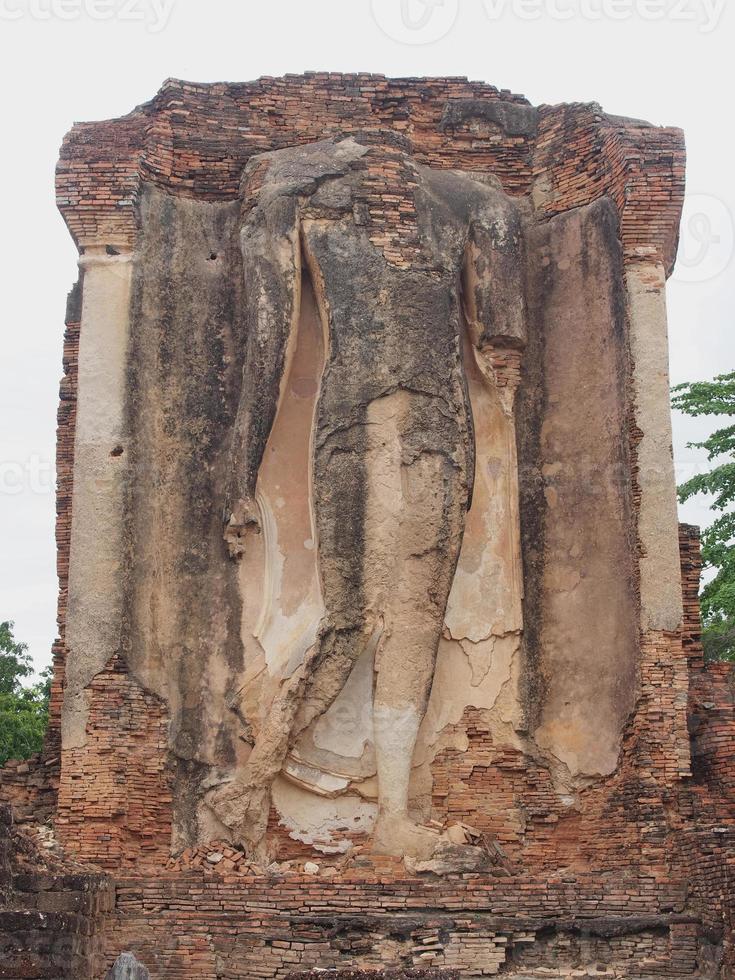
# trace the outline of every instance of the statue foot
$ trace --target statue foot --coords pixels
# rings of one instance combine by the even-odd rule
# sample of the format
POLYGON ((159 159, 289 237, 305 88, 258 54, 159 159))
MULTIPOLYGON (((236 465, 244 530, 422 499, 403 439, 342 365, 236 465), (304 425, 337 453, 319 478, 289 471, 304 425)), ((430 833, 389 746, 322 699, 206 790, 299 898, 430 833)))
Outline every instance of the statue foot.
POLYGON ((232 833, 234 842, 243 846, 250 857, 260 857, 267 828, 271 800, 270 789, 245 778, 237 778, 211 794, 207 801, 209 807, 218 818, 232 833))
POLYGON ((466 845, 457 845, 443 838, 436 845, 434 850, 428 859, 422 859, 406 858, 406 866, 409 871, 416 874, 431 873, 438 875, 445 875, 479 871, 489 868, 489 861, 486 853, 482 848, 466 845))
POLYGON ((373 835, 372 846, 373 853, 402 857, 408 857, 418 860, 429 860, 441 841, 438 833, 415 823, 406 816, 391 816, 383 815, 378 818, 373 835))

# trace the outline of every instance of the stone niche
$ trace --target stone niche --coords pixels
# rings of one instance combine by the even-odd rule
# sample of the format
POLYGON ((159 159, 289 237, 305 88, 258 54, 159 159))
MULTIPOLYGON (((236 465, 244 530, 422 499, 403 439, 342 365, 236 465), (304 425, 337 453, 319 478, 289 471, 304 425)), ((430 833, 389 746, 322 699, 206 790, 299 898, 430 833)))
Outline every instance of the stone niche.
POLYGON ((733 734, 727 679, 704 669, 698 638, 696 534, 678 529, 671 445, 665 283, 674 266, 684 188, 683 134, 586 105, 532 106, 522 97, 465 79, 403 79, 323 73, 231 85, 167 81, 154 100, 119 120, 76 125, 64 141, 57 173, 58 204, 80 252, 81 281, 69 305, 59 444, 60 624, 47 763, 56 781, 55 834, 66 855, 110 873, 117 883, 115 910, 102 930, 106 970, 127 955, 152 976, 356 976, 510 976, 714 976, 732 949, 723 922, 731 895, 719 867, 728 852, 711 821, 732 825, 731 782, 701 700, 716 687, 719 731, 733 734), (706 876, 695 862, 700 845, 711 857, 706 876), (694 767, 688 725, 698 732, 694 767))

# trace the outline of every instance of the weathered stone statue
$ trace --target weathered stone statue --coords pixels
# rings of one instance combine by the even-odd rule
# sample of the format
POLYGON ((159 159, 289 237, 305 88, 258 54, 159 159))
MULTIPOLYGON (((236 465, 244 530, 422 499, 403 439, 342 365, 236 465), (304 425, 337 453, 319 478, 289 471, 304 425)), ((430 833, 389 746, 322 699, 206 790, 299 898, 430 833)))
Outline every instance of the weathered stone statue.
MULTIPOLYGON (((233 87, 166 87, 153 105, 109 126, 75 128, 62 152, 58 200, 81 251, 82 286, 70 308, 70 340, 79 335, 77 402, 60 445, 74 465, 60 504, 61 567, 68 554, 62 701, 55 708, 62 754, 59 827, 81 855, 105 864, 212 846, 264 861, 343 861, 377 851, 446 870, 446 846, 539 847, 533 814, 567 815, 589 789, 621 772, 630 723, 643 698, 643 655, 664 646, 673 665, 682 606, 666 365, 665 277, 672 270, 683 177, 680 134, 584 107, 535 108, 519 97, 459 80, 409 82, 308 76, 233 87), (113 835, 97 801, 122 814, 113 835)), ((686 771, 684 695, 675 687, 671 754, 686 771)), ((453 865, 473 866, 477 855, 462 852, 453 865)))
POLYGON ((682 132, 606 113, 596 103, 533 107, 524 97, 461 78, 401 79, 324 72, 230 84, 167 81, 152 101, 117 120, 77 124, 63 141, 56 198, 80 253, 80 279, 68 305, 58 449, 59 622, 47 744, 43 759, 0 769, 0 946, 12 975, 168 978, 452 977, 734 976, 733 676, 728 665, 703 663, 698 602, 700 560, 696 530, 678 526, 668 376, 666 281, 674 266, 685 187, 682 132))
POLYGON ((300 433, 309 459, 308 503, 314 528, 313 544, 324 611, 313 641, 299 662, 292 650, 279 687, 255 731, 252 754, 233 780, 211 795, 211 808, 241 842, 258 845, 266 832, 273 783, 298 737, 330 708, 368 648, 374 677, 372 724, 378 780, 378 813, 373 846, 385 852, 428 857, 438 837, 409 819, 409 783, 417 736, 425 714, 475 480, 476 452, 467 370, 480 371, 488 387, 506 390, 506 411, 511 415, 514 386, 506 366, 517 370, 526 335, 523 271, 522 207, 507 197, 491 179, 421 167, 393 146, 365 145, 346 138, 255 156, 247 166, 242 187, 245 206, 241 235, 249 345, 232 448, 225 535, 232 557, 241 557, 265 522, 257 499, 259 475, 297 352, 300 319, 314 296, 324 352, 311 425, 300 433), (363 214, 369 207, 371 174, 400 165, 406 190, 395 255, 372 238, 363 214))

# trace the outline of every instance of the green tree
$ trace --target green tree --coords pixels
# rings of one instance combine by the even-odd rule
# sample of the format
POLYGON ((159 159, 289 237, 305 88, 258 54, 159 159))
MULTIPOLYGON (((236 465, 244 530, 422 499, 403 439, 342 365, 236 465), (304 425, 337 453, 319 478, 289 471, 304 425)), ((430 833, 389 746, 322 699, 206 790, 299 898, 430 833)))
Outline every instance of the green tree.
POLYGON ((51 678, 50 668, 42 673, 40 682, 29 686, 22 684, 34 673, 26 644, 16 641, 13 635, 13 622, 2 622, 0 626, 0 767, 10 759, 25 759, 41 750, 47 725, 51 678))
MULTIPOLYGON (((704 568, 713 570, 716 576, 702 589, 703 639, 706 658, 735 661, 735 423, 717 429, 703 442, 690 443, 692 447, 707 450, 709 462, 717 464, 706 473, 695 476, 679 487, 679 498, 682 503, 699 494, 707 494, 713 498, 711 506, 718 516, 702 534, 702 553, 704 568)), ((735 417, 735 372, 716 376, 712 381, 681 384, 673 389, 673 407, 691 417, 708 416, 735 417)))

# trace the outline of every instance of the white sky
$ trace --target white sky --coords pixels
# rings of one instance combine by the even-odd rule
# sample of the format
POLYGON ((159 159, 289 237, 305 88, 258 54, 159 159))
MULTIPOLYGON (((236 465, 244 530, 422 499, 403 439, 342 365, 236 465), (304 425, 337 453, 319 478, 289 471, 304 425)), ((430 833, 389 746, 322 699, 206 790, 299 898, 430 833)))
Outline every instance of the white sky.
MULTIPOLYGON (((610 112, 683 127, 688 139, 691 212, 684 235, 685 267, 669 287, 672 381, 699 379, 735 368, 732 218, 734 212, 732 112, 735 10, 723 10, 723 0, 427 0, 368 0, 272 0, 258 4, 244 0, 0 0, 0 79, 3 91, 1 172, 2 204, 3 332, 0 365, 0 620, 15 619, 17 637, 28 642, 38 667, 47 664, 54 635, 56 593, 53 478, 55 422, 66 294, 76 277, 76 252, 54 205, 53 171, 62 137, 74 121, 120 116, 153 96, 166 76, 199 81, 239 81, 306 70, 371 71, 393 76, 464 75, 524 94, 535 104, 595 100, 610 112)), ((686 440, 706 434, 708 425, 675 419, 675 449, 680 478, 695 471, 702 456, 685 448, 686 440)), ((683 520, 707 522, 707 507, 694 503, 682 509, 683 520)))

